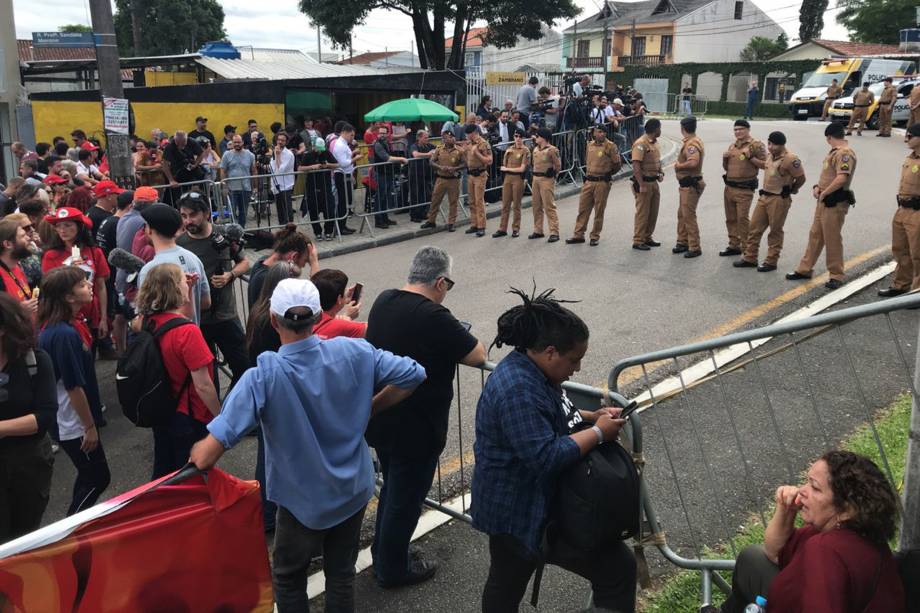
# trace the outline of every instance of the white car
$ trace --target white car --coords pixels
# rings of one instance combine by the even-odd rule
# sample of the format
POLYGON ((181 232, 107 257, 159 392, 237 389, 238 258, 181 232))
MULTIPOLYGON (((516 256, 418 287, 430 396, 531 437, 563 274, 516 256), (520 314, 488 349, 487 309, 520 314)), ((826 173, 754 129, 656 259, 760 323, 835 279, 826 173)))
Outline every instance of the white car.
MULTIPOLYGON (((914 85, 919 84, 920 80, 913 79, 899 81, 894 84, 897 90, 897 98, 893 106, 892 123, 905 123, 909 120, 910 112, 908 101, 909 94, 914 85)), ((837 99, 829 111, 831 119, 838 122, 849 122, 853 106, 853 95, 837 99)), ((876 129, 878 125, 878 98, 884 86, 883 81, 869 86, 870 91, 875 95, 876 101, 868 108, 867 128, 876 129)))

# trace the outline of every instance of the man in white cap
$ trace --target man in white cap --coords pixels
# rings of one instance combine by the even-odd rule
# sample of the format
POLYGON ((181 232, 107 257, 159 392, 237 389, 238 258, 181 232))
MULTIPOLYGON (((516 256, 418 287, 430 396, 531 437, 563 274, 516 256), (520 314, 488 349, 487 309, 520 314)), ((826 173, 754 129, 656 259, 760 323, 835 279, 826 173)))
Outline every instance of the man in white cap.
POLYGON ((274 596, 279 613, 308 610, 307 571, 313 557, 323 554, 327 610, 354 611, 354 577, 362 521, 367 503, 374 494, 374 471, 363 431, 372 415, 408 397, 426 377, 425 369, 413 360, 374 348, 364 340, 341 338, 322 340, 313 335, 313 326, 322 314, 319 292, 311 281, 287 278, 279 283, 270 299, 270 321, 283 343, 279 351, 260 354, 256 366, 245 373, 226 399, 221 414, 208 424, 209 435, 193 447, 190 460, 201 470, 211 469, 224 452, 235 445, 254 427, 260 424, 265 437, 267 472, 267 497, 278 505, 273 562, 274 596))

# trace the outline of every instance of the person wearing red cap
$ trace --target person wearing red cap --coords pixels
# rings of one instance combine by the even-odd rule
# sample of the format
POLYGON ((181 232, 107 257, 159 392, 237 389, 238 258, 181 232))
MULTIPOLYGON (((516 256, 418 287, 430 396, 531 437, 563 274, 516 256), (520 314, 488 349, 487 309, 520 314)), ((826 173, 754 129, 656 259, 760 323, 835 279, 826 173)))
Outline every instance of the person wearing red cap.
POLYGON ((42 269, 43 273, 62 266, 76 266, 84 270, 93 286, 93 301, 80 311, 88 323, 94 338, 101 339, 108 338, 109 332, 107 317, 107 295, 105 283, 110 274, 110 269, 102 250, 97 247, 92 237, 92 222, 77 209, 70 207, 62 207, 44 219, 54 227, 55 233, 50 246, 45 252, 42 259, 42 269))
POLYGON ((116 184, 109 180, 99 181, 93 188, 92 191, 96 199, 95 205, 85 213, 92 223, 92 228, 96 229, 100 228, 104 220, 113 215, 116 204, 118 195, 125 191, 116 184))

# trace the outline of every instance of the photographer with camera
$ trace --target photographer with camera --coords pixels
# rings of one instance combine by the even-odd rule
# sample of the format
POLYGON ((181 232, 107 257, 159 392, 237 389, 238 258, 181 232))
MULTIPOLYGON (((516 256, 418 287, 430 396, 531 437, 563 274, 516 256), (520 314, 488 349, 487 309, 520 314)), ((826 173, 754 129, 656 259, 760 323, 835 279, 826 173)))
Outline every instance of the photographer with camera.
POLYGON ((185 232, 178 237, 176 243, 196 255, 201 262, 210 285, 211 307, 202 313, 200 326, 206 342, 213 354, 217 345, 232 373, 231 387, 238 380, 249 366, 244 333, 238 316, 233 287, 235 281, 250 270, 250 264, 243 254, 243 243, 228 236, 230 227, 212 225, 210 218, 211 208, 206 198, 195 192, 189 192, 181 198, 179 208, 185 232))
POLYGON ((558 97, 552 97, 550 88, 543 86, 538 91, 538 98, 535 106, 535 110, 531 113, 530 120, 531 123, 537 123, 538 127, 545 127, 553 131, 557 128, 559 108, 559 101, 558 97))
POLYGON ((200 181, 205 178, 205 170, 201 165, 205 155, 205 151, 195 139, 190 139, 185 131, 176 131, 174 137, 170 139, 163 152, 163 158, 165 162, 162 167, 170 187, 166 190, 164 199, 166 203, 175 206, 179 199, 183 190, 180 184, 200 181))
POLYGON ((525 85, 520 88, 517 95, 515 108, 521 112, 521 119, 524 123, 525 130, 529 124, 529 114, 538 98, 536 85, 540 82, 536 76, 532 76, 525 85))

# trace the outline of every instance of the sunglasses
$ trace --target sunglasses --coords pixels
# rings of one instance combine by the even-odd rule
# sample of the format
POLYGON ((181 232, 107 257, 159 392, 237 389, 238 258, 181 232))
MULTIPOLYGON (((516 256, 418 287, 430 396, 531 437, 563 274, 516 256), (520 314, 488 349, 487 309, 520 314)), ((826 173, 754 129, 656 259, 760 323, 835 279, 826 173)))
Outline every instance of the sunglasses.
POLYGON ((455 282, 448 277, 444 276, 442 278, 447 286, 447 291, 451 291, 454 286, 455 286, 455 282))

